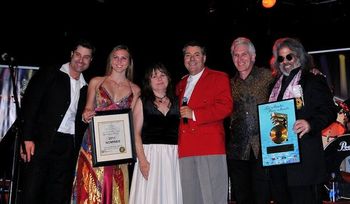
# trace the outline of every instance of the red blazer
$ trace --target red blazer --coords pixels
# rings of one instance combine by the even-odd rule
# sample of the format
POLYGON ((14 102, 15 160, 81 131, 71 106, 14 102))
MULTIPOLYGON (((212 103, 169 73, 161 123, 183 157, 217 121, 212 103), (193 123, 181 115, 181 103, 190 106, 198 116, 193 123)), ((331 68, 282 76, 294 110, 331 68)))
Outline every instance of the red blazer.
MULTIPOLYGON (((205 68, 205 69, 197 83, 189 100, 188 105, 194 112, 196 121, 189 119, 187 124, 184 124, 182 119, 179 128, 179 139, 178 143, 179 153, 179 157, 211 155, 225 154, 225 133, 223 124, 223 120, 230 115, 233 109, 233 102, 228 75, 226 73, 205 68)), ((184 94, 188 76, 186 76, 176 85, 176 92, 179 98, 180 107, 184 94)))

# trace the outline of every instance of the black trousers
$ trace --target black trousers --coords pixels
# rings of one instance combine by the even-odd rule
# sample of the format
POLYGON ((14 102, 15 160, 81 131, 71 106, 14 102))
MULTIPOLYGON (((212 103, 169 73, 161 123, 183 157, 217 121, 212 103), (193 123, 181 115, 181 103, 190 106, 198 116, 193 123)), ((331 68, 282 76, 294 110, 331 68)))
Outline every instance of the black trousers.
POLYGON ((52 204, 65 204, 70 202, 70 199, 75 166, 74 145, 74 137, 71 135, 60 133, 56 133, 51 150, 47 153, 40 152, 40 147, 36 146, 35 153, 30 162, 24 165, 23 178, 23 195, 21 200, 23 204, 39 204, 43 203, 52 204))
POLYGON ((323 188, 322 184, 314 184, 298 186, 292 186, 288 185, 288 180, 287 182, 288 175, 285 166, 275 166, 270 169, 272 192, 276 204, 322 204, 322 188, 323 188))
POLYGON ((271 199, 270 188, 270 181, 269 176, 268 169, 262 167, 260 160, 254 158, 252 151, 250 160, 228 160, 229 175, 232 183, 233 191, 237 204, 269 204, 271 199))

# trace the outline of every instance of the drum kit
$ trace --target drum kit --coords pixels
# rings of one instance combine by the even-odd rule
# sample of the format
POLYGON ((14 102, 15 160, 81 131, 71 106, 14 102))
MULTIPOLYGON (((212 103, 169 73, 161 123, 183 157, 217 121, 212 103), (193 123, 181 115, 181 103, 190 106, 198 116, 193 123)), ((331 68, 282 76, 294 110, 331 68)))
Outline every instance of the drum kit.
POLYGON ((346 127, 348 120, 349 115, 350 117, 350 110, 349 108, 344 102, 340 101, 335 101, 339 108, 340 106, 340 111, 338 112, 336 121, 322 131, 322 138, 324 150, 329 144, 329 143, 333 141, 333 140, 342 136, 347 132, 347 127, 346 127))
POLYGON ((330 125, 322 131, 322 140, 325 153, 326 162, 328 174, 331 175, 331 173, 335 173, 341 189, 340 196, 346 200, 350 199, 350 134, 345 134, 348 132, 347 125, 349 121, 350 117, 350 111, 348 106, 344 102, 340 101, 335 101, 340 109, 337 116, 337 120, 330 125))

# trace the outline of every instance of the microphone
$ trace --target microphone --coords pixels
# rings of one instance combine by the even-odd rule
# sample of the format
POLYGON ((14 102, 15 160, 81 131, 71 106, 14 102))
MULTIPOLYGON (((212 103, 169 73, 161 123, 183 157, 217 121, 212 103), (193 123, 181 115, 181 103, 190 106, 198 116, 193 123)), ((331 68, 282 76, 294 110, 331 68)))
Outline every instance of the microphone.
POLYGON ((15 58, 14 60, 14 57, 10 56, 7 52, 3 52, 5 53, 1 54, 1 59, 6 62, 14 62, 15 58))
MULTIPOLYGON (((187 101, 188 101, 187 97, 184 97, 182 102, 182 106, 187 106, 187 101)), ((183 123, 186 124, 188 123, 188 118, 183 118, 183 123)))

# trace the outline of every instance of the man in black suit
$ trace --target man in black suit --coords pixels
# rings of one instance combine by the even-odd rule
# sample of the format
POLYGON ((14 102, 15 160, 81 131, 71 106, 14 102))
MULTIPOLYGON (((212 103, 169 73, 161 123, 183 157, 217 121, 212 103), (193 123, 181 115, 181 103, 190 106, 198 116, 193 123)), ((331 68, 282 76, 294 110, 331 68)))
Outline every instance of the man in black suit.
POLYGON ((76 43, 71 52, 71 57, 70 62, 53 68, 41 69, 32 78, 28 86, 23 99, 22 108, 22 118, 21 122, 25 151, 21 148, 21 157, 26 162, 24 169, 23 198, 22 196, 23 203, 69 203, 70 197, 71 189, 77 153, 79 148, 86 125, 82 121, 82 112, 84 108, 86 100, 87 84, 82 74, 89 67, 92 60, 95 49, 89 41, 81 40, 76 43))
POLYGON ((333 96, 327 84, 325 77, 320 74, 314 75, 309 71, 314 67, 311 56, 307 54, 303 46, 298 40, 291 38, 281 38, 275 41, 273 48, 273 60, 272 66, 281 73, 276 82, 272 90, 268 102, 279 101, 286 99, 295 98, 297 102, 296 109, 296 121, 293 126, 293 130, 298 136, 301 162, 293 165, 284 165, 273 167, 270 170, 274 197, 279 204, 305 204, 303 203, 317 204, 322 203, 321 195, 323 184, 327 180, 327 176, 321 135, 321 131, 336 120, 336 107, 333 101, 333 96))

